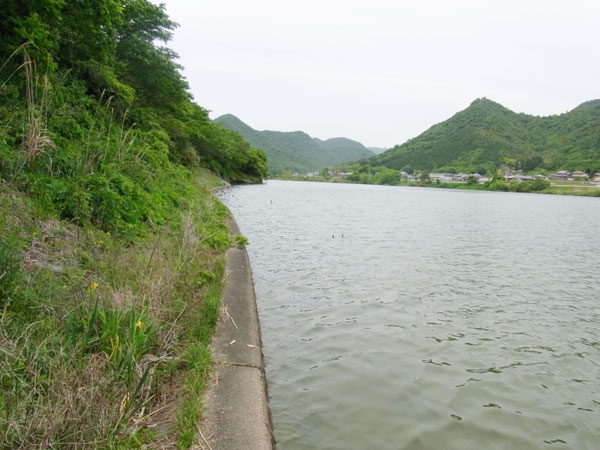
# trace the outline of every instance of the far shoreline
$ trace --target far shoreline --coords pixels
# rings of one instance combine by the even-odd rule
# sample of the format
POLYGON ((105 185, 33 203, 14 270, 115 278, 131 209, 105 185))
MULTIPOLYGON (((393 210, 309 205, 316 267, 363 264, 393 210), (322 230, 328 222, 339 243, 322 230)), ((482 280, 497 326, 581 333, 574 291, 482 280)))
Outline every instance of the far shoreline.
MULTIPOLYGON (((553 195, 560 195, 586 197, 600 197, 600 185, 577 185, 571 186, 550 184, 550 186, 542 190, 538 190, 496 189, 485 188, 485 184, 470 185, 466 183, 432 182, 427 183, 410 181, 392 184, 368 183, 362 183, 351 181, 347 181, 340 177, 332 177, 328 179, 321 176, 314 177, 300 176, 288 176, 286 177, 274 177, 268 178, 264 181, 272 180, 318 182, 326 183, 383 186, 414 187, 433 188, 457 190, 522 193, 553 195)), ((507 186, 517 186, 520 184, 512 183, 507 186)))

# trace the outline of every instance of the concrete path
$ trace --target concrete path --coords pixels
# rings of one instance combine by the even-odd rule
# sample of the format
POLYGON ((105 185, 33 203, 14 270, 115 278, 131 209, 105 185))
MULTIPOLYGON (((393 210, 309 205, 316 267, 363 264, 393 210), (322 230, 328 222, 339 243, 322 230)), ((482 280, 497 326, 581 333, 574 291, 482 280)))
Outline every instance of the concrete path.
MULTIPOLYGON (((200 448, 204 450, 273 450, 274 446, 266 386, 259 324, 254 289, 248 257, 245 249, 231 248, 226 253, 227 268, 225 278, 225 285, 221 301, 221 316, 211 345, 214 363, 213 372, 204 399, 204 418, 199 427, 200 448)), ((232 234, 240 234, 239 229, 234 220, 230 219, 228 223, 232 234)))

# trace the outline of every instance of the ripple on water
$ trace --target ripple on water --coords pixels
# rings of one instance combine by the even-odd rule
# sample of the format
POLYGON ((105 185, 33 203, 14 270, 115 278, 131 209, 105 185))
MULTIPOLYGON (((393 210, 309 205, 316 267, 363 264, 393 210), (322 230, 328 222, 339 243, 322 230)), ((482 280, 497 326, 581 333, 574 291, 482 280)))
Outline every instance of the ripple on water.
POLYGON ((600 266, 582 255, 600 255, 600 243, 596 232, 600 217, 597 199, 571 198, 428 189, 280 182, 269 182, 265 185, 237 187, 221 193, 248 239, 263 336, 267 376, 276 437, 279 449, 508 449, 600 449, 600 314, 598 310, 600 266))

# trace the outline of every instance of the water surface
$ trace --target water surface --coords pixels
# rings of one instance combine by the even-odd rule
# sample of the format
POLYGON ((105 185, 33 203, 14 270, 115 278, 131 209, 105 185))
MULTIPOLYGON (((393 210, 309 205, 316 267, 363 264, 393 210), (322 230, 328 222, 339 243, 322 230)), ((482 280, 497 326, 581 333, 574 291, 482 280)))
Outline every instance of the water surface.
POLYGON ((600 238, 600 201, 594 198, 414 188, 271 181, 263 185, 236 187, 221 193, 247 239, 258 301, 271 406, 278 449, 600 449, 600 238))

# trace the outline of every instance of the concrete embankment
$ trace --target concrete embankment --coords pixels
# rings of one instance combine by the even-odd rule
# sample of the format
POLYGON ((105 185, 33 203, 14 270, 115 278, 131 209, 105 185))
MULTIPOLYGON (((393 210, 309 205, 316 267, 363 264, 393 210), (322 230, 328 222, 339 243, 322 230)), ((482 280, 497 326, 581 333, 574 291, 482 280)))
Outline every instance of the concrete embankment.
MULTIPOLYGON (((227 265, 224 290, 221 301, 221 313, 212 344, 214 366, 209 385, 205 394, 203 420, 200 425, 200 448, 208 450, 273 450, 274 444, 268 401, 259 324, 251 270, 246 249, 232 248, 226 252, 226 261, 227 265)), ((232 234, 240 234, 239 229, 234 219, 229 219, 228 224, 232 234)))

